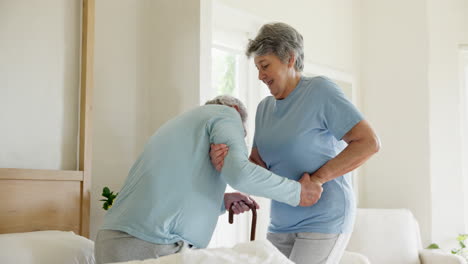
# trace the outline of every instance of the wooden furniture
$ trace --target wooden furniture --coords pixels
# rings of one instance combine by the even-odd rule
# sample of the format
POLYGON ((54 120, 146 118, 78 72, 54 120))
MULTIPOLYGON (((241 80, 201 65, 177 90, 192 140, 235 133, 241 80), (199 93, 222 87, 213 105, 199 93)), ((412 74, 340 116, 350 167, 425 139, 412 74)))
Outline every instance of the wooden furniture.
POLYGON ((75 171, 27 169, 0 168, 0 234, 4 233, 25 232, 43 230, 56 230, 71 231, 89 238, 90 206, 91 155, 92 98, 94 49, 94 22, 95 0, 83 0, 82 19, 81 73, 79 151, 79 169, 75 171))

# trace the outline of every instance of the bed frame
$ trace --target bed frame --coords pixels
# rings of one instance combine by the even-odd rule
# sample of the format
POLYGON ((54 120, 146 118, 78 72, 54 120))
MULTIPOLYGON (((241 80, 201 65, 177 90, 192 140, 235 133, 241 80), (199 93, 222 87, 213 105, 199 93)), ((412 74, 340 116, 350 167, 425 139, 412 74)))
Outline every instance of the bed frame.
POLYGON ((81 72, 80 103, 79 159, 78 171, 0 168, 0 234, 7 233, 26 232, 44 230, 56 230, 71 231, 89 238, 90 206, 91 159, 92 103, 94 48, 94 26, 95 0, 83 0, 82 19, 81 72))

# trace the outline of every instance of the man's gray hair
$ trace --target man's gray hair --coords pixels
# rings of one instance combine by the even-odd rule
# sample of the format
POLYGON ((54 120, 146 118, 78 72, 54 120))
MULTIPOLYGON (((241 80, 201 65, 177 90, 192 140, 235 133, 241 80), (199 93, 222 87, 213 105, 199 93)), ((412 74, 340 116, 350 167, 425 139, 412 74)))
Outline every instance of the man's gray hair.
POLYGON ((278 57, 283 63, 287 63, 290 58, 291 53, 295 54, 296 61, 294 66, 297 72, 302 72, 304 67, 304 58, 303 37, 297 30, 285 23, 277 22, 279 23, 271 23, 263 25, 260 29, 255 39, 249 39, 246 52, 247 57, 249 58, 253 55, 260 56, 266 55, 272 53, 278 57))
POLYGON ((247 110, 244 104, 238 99, 232 96, 226 95, 221 95, 219 96, 218 96, 213 99, 206 102, 205 105, 211 104, 215 104, 228 106, 232 107, 236 105, 237 106, 239 107, 239 110, 242 122, 245 123, 247 119, 247 110))

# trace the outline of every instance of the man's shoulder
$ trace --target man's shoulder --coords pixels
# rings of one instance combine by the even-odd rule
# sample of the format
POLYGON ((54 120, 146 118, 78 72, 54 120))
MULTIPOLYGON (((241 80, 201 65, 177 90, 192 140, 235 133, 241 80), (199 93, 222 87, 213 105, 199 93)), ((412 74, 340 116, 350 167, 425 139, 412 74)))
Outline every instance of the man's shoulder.
POLYGON ((240 117, 238 112, 235 109, 235 108, 224 105, 221 105, 211 104, 209 105, 205 105, 200 107, 200 110, 205 112, 209 115, 215 118, 216 117, 221 117, 234 118, 238 116, 240 117))

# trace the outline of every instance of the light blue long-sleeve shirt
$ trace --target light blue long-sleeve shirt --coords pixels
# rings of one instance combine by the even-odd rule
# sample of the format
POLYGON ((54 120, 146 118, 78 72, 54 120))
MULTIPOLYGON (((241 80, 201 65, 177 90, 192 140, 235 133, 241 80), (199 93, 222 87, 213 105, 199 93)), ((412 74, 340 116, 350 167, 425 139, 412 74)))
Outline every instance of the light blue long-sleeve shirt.
POLYGON ((294 206, 299 205, 301 188, 300 184, 296 181, 281 177, 248 161, 248 154, 244 139, 244 130, 239 114, 234 108, 218 105, 206 105, 185 113, 165 123, 149 140, 140 156, 131 169, 127 179, 114 204, 105 217, 102 229, 120 230, 145 241, 160 244, 168 244, 183 240, 199 248, 206 247, 210 240, 220 213, 222 213, 224 192, 227 183, 239 191, 276 200, 294 206), (209 157, 210 143, 225 143, 229 148, 221 174, 216 171, 212 165, 209 157))

